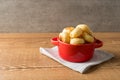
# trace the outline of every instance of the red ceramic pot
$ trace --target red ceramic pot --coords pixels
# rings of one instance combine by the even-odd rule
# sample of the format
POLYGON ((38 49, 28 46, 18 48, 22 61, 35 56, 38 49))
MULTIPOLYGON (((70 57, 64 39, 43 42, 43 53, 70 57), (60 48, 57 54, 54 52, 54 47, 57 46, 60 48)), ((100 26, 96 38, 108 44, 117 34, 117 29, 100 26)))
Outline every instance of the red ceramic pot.
POLYGON ((82 44, 78 45, 73 45, 65 43, 59 40, 60 39, 56 37, 51 39, 51 43, 58 46, 59 56, 60 54, 61 58, 63 58, 65 60, 72 62, 83 62, 88 60, 92 58, 94 53, 95 48, 98 48, 102 46, 103 44, 103 42, 97 39, 95 39, 95 42, 91 43, 82 44))

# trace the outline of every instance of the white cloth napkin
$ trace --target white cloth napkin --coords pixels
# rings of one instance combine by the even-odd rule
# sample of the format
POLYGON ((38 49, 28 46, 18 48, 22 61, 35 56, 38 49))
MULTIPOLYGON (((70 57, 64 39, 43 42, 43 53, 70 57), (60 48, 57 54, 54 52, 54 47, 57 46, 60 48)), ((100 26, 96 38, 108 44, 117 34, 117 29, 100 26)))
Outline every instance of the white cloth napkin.
POLYGON ((91 66, 99 64, 112 58, 113 56, 114 58, 114 55, 103 51, 101 50, 96 49, 94 53, 94 54, 93 58, 86 62, 79 63, 75 63, 64 60, 59 56, 58 51, 58 47, 56 46, 52 48, 42 48, 41 46, 40 51, 40 53, 45 55, 57 61, 65 66, 70 68, 81 73, 83 73, 91 67, 91 66))

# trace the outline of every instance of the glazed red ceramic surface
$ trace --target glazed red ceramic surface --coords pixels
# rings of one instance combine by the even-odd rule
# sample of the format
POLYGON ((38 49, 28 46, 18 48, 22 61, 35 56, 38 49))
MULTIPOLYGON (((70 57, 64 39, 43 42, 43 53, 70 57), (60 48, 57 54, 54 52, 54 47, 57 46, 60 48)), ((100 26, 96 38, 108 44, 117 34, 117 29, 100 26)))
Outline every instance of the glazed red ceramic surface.
POLYGON ((51 39, 51 43, 58 46, 58 49, 60 57, 64 59, 65 60, 72 62, 83 62, 88 60, 92 58, 94 53, 95 48, 98 48, 102 46, 103 44, 103 42, 97 39, 96 38, 94 43, 88 43, 77 45, 68 44, 63 42, 59 40, 60 39, 56 37, 51 39))

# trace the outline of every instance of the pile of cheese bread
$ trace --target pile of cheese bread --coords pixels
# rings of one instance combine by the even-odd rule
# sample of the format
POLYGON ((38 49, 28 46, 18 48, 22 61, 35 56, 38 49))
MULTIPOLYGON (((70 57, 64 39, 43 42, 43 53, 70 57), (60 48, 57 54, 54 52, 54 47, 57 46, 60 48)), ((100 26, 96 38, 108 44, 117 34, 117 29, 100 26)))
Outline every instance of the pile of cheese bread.
POLYGON ((63 31, 59 34, 59 38, 62 42, 75 45, 83 44, 88 43, 93 43, 94 42, 94 38, 92 32, 89 27, 85 24, 81 24, 77 25, 74 29, 74 27, 67 27, 63 29, 63 31))

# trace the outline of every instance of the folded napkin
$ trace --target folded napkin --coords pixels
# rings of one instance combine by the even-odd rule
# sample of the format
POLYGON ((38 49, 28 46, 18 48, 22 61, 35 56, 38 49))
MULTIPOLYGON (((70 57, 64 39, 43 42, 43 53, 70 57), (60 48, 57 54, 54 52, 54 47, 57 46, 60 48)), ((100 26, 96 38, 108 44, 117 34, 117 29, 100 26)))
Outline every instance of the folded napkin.
POLYGON ((90 60, 85 62, 79 63, 70 62, 65 60, 60 57, 58 51, 58 47, 56 46, 52 48, 42 48, 41 46, 40 50, 41 54, 43 54, 49 57, 62 64, 65 66, 70 68, 81 73, 83 73, 91 67, 91 66, 99 64, 112 58, 113 56, 114 58, 114 55, 103 51, 101 50, 96 49, 94 53, 94 57, 93 55, 92 59, 90 59, 90 60))

